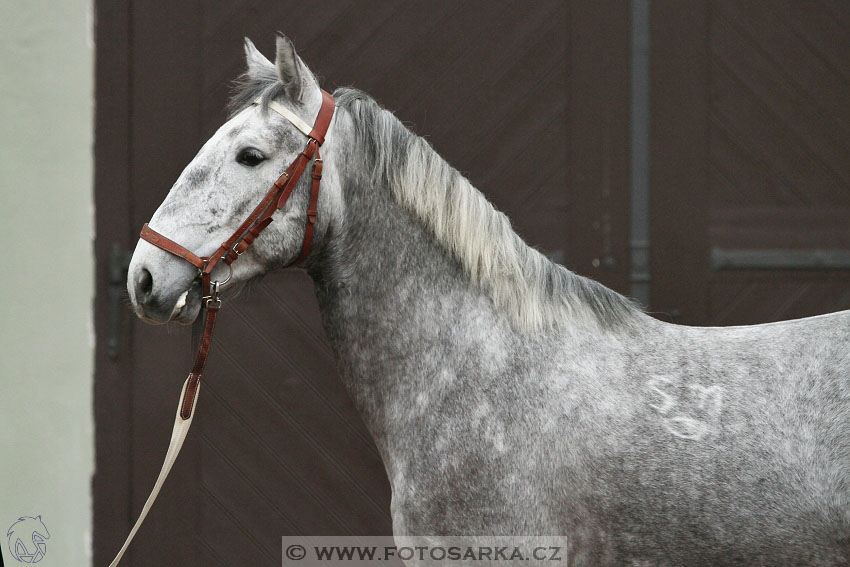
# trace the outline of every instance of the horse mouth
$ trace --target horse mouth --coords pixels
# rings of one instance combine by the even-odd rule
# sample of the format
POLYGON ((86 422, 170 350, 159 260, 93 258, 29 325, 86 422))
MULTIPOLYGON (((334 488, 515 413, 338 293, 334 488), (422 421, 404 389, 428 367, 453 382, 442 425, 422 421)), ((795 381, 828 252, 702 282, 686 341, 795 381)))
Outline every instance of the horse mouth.
POLYGON ((179 324, 188 325, 193 323, 197 317, 200 311, 201 303, 200 282, 193 282, 193 285, 179 296, 172 311, 169 322, 175 322, 179 324))
POLYGON ((197 317, 201 309, 201 288, 199 280, 192 283, 191 287, 179 295, 168 317, 154 318, 140 306, 135 306, 136 315, 146 323, 154 325, 165 325, 171 323, 175 323, 183 325, 189 325, 193 323, 197 317))
POLYGON ((187 305, 187 297, 189 293, 189 290, 186 290, 179 296, 174 308, 169 319, 177 321, 181 314, 185 309, 187 305))

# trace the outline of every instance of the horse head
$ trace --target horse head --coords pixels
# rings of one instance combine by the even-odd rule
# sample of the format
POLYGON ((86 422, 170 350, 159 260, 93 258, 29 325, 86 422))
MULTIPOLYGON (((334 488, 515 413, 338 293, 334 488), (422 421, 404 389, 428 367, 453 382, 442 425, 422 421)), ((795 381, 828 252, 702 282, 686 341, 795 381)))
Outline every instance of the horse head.
MULTIPOLYGON (((203 258, 215 254, 222 242, 237 231, 247 215, 264 197, 269 189, 303 150, 308 141, 304 124, 312 124, 322 106, 323 94, 314 75, 297 54, 290 40, 278 33, 275 64, 265 58, 246 37, 245 44, 247 70, 240 80, 257 89, 243 88, 239 92, 259 94, 248 100, 238 95, 232 103, 234 114, 203 146, 179 177, 149 223, 150 228, 203 258)), ((187 324, 197 318, 203 297, 196 267, 142 239, 138 243, 129 268, 128 292, 137 315, 152 323, 172 321, 187 324)), ((213 269, 210 279, 223 281, 232 274, 227 286, 244 282, 291 263, 299 256, 304 235, 311 180, 308 173, 299 180, 282 209, 274 212, 271 224, 232 267, 222 262, 213 269)), ((339 184, 332 159, 323 165, 323 181, 318 207, 323 213, 311 219, 316 222, 313 249, 318 248, 335 211, 339 209, 339 184)), ((333 143, 323 146, 322 157, 333 156, 333 143)))

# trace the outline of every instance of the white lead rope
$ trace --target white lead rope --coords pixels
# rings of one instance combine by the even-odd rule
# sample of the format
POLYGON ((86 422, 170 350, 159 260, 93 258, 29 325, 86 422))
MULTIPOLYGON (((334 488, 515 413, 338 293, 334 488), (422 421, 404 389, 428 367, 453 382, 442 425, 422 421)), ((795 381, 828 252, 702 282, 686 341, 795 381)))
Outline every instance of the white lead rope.
POLYGON ((182 390, 169 446, 165 456, 164 463, 154 486, 136 522, 114 560, 110 563, 109 567, 116 567, 125 553, 156 499, 181 449, 190 427, 194 416, 198 394, 200 390, 200 381, 197 385, 190 415, 188 419, 184 419, 180 416, 183 399, 189 381, 188 377, 182 390))

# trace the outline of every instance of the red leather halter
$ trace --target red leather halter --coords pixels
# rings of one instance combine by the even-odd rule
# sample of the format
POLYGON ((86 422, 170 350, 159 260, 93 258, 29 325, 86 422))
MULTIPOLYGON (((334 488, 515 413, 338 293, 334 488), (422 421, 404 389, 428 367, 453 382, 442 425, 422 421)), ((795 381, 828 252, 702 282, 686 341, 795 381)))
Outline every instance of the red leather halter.
MULTIPOLYGON (((206 318, 202 337, 192 370, 184 383, 170 442, 161 471, 148 498, 145 503, 136 522, 110 566, 117 567, 155 500, 179 453, 191 425, 200 388, 200 380, 206 363, 218 311, 222 305, 219 295, 220 281, 211 281, 211 272, 220 261, 230 267, 272 221, 273 213, 285 205, 307 165, 312 160, 312 183, 308 206, 306 228, 300 254, 290 266, 298 265, 309 255, 318 215, 317 206, 323 165, 319 152, 334 112, 334 98, 322 90, 322 104, 312 130, 309 129, 307 145, 274 183, 265 196, 235 232, 210 257, 200 257, 189 250, 155 231, 145 224, 141 232, 141 238, 162 249, 183 259, 196 267, 201 277, 206 318)), ((289 111, 272 102, 270 106, 306 133, 310 127, 289 111)))
POLYGON ((201 257, 152 229, 145 223, 140 234, 142 239, 192 264, 198 269, 201 280, 206 319, 204 332, 181 406, 181 415, 185 420, 191 415, 195 399, 195 392, 206 362, 217 312, 221 305, 219 293, 220 282, 211 280, 211 273, 220 261, 229 267, 254 241, 273 220, 272 215, 286 204, 308 163, 313 160, 311 173, 312 181, 306 217, 306 227, 300 254, 288 267, 300 265, 307 257, 310 251, 318 215, 317 209, 323 163, 319 151, 334 113, 334 98, 322 89, 322 104, 304 149, 277 179, 264 197, 234 233, 209 257, 201 257))

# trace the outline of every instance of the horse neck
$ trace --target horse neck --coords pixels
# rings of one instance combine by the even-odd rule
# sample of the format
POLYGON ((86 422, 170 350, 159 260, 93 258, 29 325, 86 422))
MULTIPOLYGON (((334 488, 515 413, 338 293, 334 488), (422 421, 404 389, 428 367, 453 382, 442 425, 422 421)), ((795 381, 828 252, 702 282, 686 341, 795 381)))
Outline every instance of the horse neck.
POLYGON ((421 412, 430 392, 451 380, 467 379, 469 367, 486 368, 492 359, 476 364, 475 359, 487 357, 495 349, 509 349, 516 339, 508 318, 496 310, 489 298, 472 286, 462 268, 415 217, 402 208, 391 196, 388 188, 367 187, 343 187, 346 197, 346 217, 340 225, 330 230, 318 261, 310 271, 314 280, 325 329, 335 351, 342 378, 382 452, 387 450, 387 435, 400 430, 398 421, 421 412))

